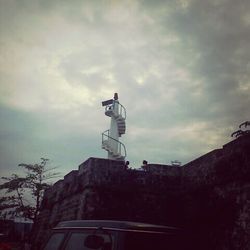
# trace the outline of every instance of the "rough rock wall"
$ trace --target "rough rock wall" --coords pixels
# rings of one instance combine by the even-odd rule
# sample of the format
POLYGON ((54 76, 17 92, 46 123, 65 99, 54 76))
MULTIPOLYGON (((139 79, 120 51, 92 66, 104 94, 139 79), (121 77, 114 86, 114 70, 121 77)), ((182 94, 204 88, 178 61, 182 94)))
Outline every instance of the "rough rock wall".
POLYGON ((56 225, 59 221, 81 219, 106 219, 127 220, 166 224, 178 224, 181 220, 173 220, 173 211, 177 211, 180 207, 177 201, 177 196, 181 189, 181 168, 163 165, 148 165, 148 171, 128 169, 123 162, 111 160, 95 158, 90 158, 80 165, 78 170, 72 171, 64 177, 64 179, 57 182, 49 189, 45 193, 37 223, 35 228, 36 240, 38 242, 42 241, 49 229, 56 225))
POLYGON ((148 164, 147 171, 127 169, 123 162, 94 158, 90 158, 79 166, 79 170, 72 171, 46 191, 38 221, 35 228, 36 242, 41 242, 50 228, 56 225, 58 221, 80 219, 108 219, 129 220, 162 224, 184 226, 199 236, 194 240, 200 240, 203 249, 236 249, 245 250, 250 249, 249 243, 250 233, 250 136, 244 136, 227 144, 221 149, 215 150, 181 167, 155 164, 148 164))
POLYGON ((185 165, 183 169, 183 188, 187 190, 183 200, 186 208, 185 215, 187 225, 194 230, 196 230, 202 234, 200 238, 209 249, 229 249, 250 250, 250 136, 243 136, 225 145, 221 149, 215 150, 185 165))

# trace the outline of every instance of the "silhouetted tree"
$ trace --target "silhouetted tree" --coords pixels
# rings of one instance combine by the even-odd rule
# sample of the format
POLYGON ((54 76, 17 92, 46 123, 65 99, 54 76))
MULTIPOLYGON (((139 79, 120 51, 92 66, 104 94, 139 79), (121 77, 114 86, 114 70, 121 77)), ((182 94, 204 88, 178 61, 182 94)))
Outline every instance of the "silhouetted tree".
POLYGON ((37 217, 40 207, 41 202, 44 192, 50 185, 46 182, 53 178, 59 177, 60 173, 52 171, 56 168, 47 168, 47 164, 50 159, 41 158, 41 162, 38 164, 25 164, 23 163, 18 165, 25 169, 25 176, 21 177, 16 174, 12 174, 11 177, 2 177, 6 182, 0 185, 0 190, 5 191, 5 196, 0 199, 0 211, 2 216, 7 213, 13 217, 17 216, 31 219, 31 220, 35 221, 37 217))
POLYGON ((240 130, 243 125, 246 129, 247 126, 250 126, 250 121, 247 121, 243 122, 243 123, 239 125, 240 130))
POLYGON ((250 134, 250 130, 242 130, 243 125, 246 129, 249 125, 250 127, 250 121, 246 121, 242 123, 239 125, 239 130, 236 131, 231 134, 231 137, 235 137, 237 138, 241 136, 248 135, 250 134))

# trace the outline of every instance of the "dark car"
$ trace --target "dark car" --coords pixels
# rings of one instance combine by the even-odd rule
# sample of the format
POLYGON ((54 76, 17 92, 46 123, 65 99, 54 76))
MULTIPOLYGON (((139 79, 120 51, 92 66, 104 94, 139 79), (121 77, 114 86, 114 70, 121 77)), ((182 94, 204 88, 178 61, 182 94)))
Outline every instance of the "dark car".
POLYGON ((60 222, 52 231, 45 245, 42 249, 45 250, 87 250, 91 249, 106 250, 168 250, 182 250, 186 249, 183 240, 181 231, 174 227, 163 226, 157 225, 124 221, 90 220, 78 220, 74 221, 70 221, 60 222))

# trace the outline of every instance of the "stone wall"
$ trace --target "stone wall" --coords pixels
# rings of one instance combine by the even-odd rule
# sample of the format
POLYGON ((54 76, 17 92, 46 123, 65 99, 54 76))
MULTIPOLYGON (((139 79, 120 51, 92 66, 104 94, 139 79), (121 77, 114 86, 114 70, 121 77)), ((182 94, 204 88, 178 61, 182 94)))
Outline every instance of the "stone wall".
POLYGON ((85 219, 109 219, 124 220, 141 221, 153 223, 174 224, 180 223, 179 220, 173 220, 171 213, 179 209, 176 197, 181 190, 181 168, 161 165, 156 166, 149 163, 147 171, 130 169, 123 162, 111 160, 95 158, 90 158, 80 165, 78 170, 72 171, 64 177, 64 179, 57 182, 49 189, 45 193, 37 223, 35 228, 36 240, 38 242, 42 241, 46 236, 46 232, 60 221, 66 220, 85 219))
POLYGON ((90 158, 79 166, 78 170, 72 171, 46 191, 37 223, 34 230, 37 243, 41 242, 50 228, 56 225, 59 221, 79 219, 107 219, 128 220, 178 226, 186 228, 197 235, 204 249, 250 249, 248 241, 250 235, 250 136, 243 136, 225 145, 221 149, 217 149, 181 167, 156 164, 147 164, 147 171, 130 169, 122 162, 96 158, 90 158))
POLYGON ((187 191, 184 197, 184 203, 187 209, 185 215, 187 224, 192 228, 202 233, 201 239, 205 242, 209 249, 235 249, 244 250, 250 249, 250 156, 250 136, 243 136, 225 145, 221 149, 215 150, 185 165, 183 169, 183 186, 187 191), (206 237, 203 237, 205 231, 206 237))

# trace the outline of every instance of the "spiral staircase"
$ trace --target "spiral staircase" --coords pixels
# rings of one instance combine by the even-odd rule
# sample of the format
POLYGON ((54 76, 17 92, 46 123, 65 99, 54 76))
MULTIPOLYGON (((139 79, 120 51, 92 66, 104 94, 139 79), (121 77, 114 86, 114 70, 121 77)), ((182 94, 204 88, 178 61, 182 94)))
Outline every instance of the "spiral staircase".
MULTIPOLYGON (((127 154, 126 153, 126 148, 124 144, 117 139, 110 136, 110 130, 107 130, 102 133, 102 148, 108 152, 111 159, 124 161, 127 154)), ((110 117, 114 119, 117 125, 117 131, 118 137, 121 137, 124 133, 125 135, 126 127, 126 122, 125 124, 126 116, 126 109, 119 103, 117 103, 118 107, 118 112, 116 112, 115 113, 113 104, 111 105, 107 105, 105 108, 105 115, 110 117)))

